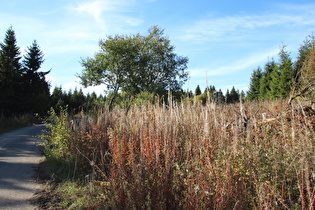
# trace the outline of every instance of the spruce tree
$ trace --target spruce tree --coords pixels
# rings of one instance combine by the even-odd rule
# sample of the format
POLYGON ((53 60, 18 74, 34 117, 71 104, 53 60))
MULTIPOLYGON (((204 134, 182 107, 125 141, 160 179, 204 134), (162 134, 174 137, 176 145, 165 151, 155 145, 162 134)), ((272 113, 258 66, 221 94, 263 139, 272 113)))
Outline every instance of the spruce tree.
POLYGON ((299 83, 300 83, 301 71, 303 67, 303 66, 306 61, 312 47, 313 48, 315 45, 315 36, 313 35, 305 39, 305 40, 299 49, 299 53, 297 59, 294 64, 293 76, 292 74, 294 84, 296 87, 296 89, 299 83))
POLYGON ((280 51, 279 55, 280 59, 279 68, 280 72, 279 81, 279 92, 280 90, 279 96, 283 98, 288 97, 290 93, 292 85, 293 67, 293 63, 290 57, 290 53, 284 50, 286 46, 283 45, 280 51))
POLYGON ((251 101, 254 100, 258 100, 260 96, 260 85, 263 74, 262 76, 262 70, 259 66, 256 70, 254 70, 251 76, 250 81, 250 85, 249 89, 247 93, 247 100, 251 101))
POLYGON ((265 65, 260 84, 260 96, 259 98, 263 100, 272 98, 271 90, 270 85, 270 83, 272 79, 272 73, 276 68, 276 64, 274 60, 272 58, 272 60, 267 62, 265 65))
POLYGON ((76 113, 82 110, 84 104, 86 100, 86 98, 82 90, 83 89, 77 90, 77 88, 76 87, 70 99, 71 103, 71 105, 69 105, 73 112, 76 113))
POLYGON ((195 90, 195 96, 197 96, 201 94, 201 90, 199 85, 198 84, 195 90))
POLYGON ((228 103, 232 103, 231 97, 230 96, 230 92, 228 88, 225 95, 225 102, 228 103))
POLYGON ((240 91, 236 91, 234 85, 231 90, 229 95, 230 97, 230 103, 235 103, 239 102, 240 97, 239 92, 240 91))
MULTIPOLYGON (((32 44, 28 49, 27 53, 24 57, 23 63, 25 68, 27 71, 28 72, 34 73, 38 73, 38 71, 41 67, 44 61, 44 55, 39 46, 36 40, 34 40, 32 44)), ((45 75, 50 72, 45 72, 47 73, 43 73, 43 75, 45 75)))
POLYGON ((27 105, 27 112, 37 112, 41 114, 46 114, 49 108, 50 104, 50 98, 49 85, 45 77, 50 71, 44 72, 39 71, 44 60, 44 55, 36 41, 34 41, 27 51, 23 61, 23 81, 25 101, 27 105))
POLYGON ((14 30, 10 27, 6 32, 4 42, 0 44, 0 90, 1 88, 0 95, 0 112, 1 112, 7 115, 16 114, 22 112, 23 102, 21 98, 22 94, 21 93, 21 77, 20 50, 17 45, 16 38, 14 30))
POLYGON ((61 108, 65 108, 66 105, 68 105, 68 102, 65 101, 68 101, 68 94, 63 91, 61 86, 59 87, 55 87, 51 95, 51 107, 57 112, 55 113, 60 113, 61 108))
POLYGON ((213 98, 215 103, 223 103, 225 102, 225 98, 223 93, 221 89, 217 90, 219 91, 214 91, 213 96, 214 94, 213 98))
POLYGON ((279 64, 275 64, 273 70, 270 74, 271 81, 270 79, 269 84, 270 91, 267 95, 268 100, 269 99, 273 99, 280 98, 281 96, 280 91, 281 93, 280 86, 280 78, 281 74, 280 69, 278 65, 279 64))

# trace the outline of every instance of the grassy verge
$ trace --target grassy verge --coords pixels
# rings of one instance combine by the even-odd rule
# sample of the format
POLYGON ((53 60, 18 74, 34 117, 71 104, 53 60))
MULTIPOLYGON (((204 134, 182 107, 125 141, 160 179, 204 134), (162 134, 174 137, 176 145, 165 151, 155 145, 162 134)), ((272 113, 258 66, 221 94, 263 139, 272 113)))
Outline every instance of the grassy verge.
POLYGON ((315 204, 315 115, 307 112, 300 102, 287 107, 285 100, 229 105, 217 105, 209 102, 204 106, 197 103, 190 103, 162 105, 144 104, 132 107, 127 111, 118 107, 112 111, 101 111, 94 117, 83 115, 78 119, 70 119, 64 112, 60 117, 52 113, 51 124, 44 144, 46 160, 52 168, 50 175, 57 187, 53 192, 58 192, 59 199, 58 207, 63 208, 138 209, 287 209, 313 209, 315 204))
POLYGON ((26 114, 18 117, 17 116, 9 117, 0 116, 0 134, 13 130, 27 126, 31 125, 35 123, 38 123, 39 121, 36 117, 30 114, 26 114))

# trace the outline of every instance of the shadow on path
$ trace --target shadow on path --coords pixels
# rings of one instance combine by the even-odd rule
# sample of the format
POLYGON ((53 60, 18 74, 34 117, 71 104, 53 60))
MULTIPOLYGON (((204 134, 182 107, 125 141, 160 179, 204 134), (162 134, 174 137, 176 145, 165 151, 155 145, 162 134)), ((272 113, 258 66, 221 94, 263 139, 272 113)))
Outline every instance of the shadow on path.
POLYGON ((39 149, 40 140, 37 136, 41 134, 45 127, 44 125, 35 125, 13 131, 0 135, 0 209, 34 209, 36 206, 31 205, 28 201, 41 186, 33 178, 35 171, 34 171, 41 159, 41 155, 39 149))

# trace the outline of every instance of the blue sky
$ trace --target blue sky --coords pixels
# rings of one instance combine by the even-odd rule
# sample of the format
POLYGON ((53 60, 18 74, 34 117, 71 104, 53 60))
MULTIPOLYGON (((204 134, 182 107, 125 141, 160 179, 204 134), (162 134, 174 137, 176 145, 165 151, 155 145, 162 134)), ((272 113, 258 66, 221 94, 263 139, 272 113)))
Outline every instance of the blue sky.
MULTIPOLYGON (((188 70, 190 74, 190 79, 183 88, 194 90, 198 84, 203 90, 207 85, 213 85, 218 89, 225 91, 233 86, 237 89, 247 91, 252 71, 259 66, 263 66, 272 56, 277 60, 280 45, 285 44, 294 61, 296 57, 298 49, 307 36, 312 34, 315 30, 315 3, 310 0, 281 1, 273 0, 256 1, 214 0, 55 0, 51 1, 33 0, 14 0, 6 1, 2 0, 0 10, 0 41, 2 42, 6 31, 11 24, 16 33, 17 41, 23 55, 34 39, 37 41, 45 55, 45 61, 42 67, 43 71, 52 69, 48 79, 53 87, 62 86, 64 90, 73 89, 80 86, 75 75, 81 73, 80 58, 94 55, 99 49, 98 43, 100 39, 105 39, 108 35, 146 33, 151 26, 157 25, 164 29, 175 48, 176 54, 189 57, 188 70)), ((88 89, 84 91, 96 90, 99 94, 104 90, 104 86, 88 89)))

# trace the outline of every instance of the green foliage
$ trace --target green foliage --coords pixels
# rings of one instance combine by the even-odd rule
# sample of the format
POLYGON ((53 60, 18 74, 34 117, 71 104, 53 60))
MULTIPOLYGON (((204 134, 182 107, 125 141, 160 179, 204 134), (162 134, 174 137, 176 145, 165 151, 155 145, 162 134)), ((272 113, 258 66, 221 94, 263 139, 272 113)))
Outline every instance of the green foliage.
POLYGON ((14 31, 11 26, 7 31, 4 41, 5 42, 0 44, 0 112, 7 116, 18 115, 29 113, 38 113, 42 115, 46 115, 49 108, 50 99, 49 86, 45 79, 45 75, 50 72, 38 72, 44 60, 42 51, 40 49, 36 41, 34 41, 31 47, 30 46, 21 64, 20 60, 21 60, 19 48, 17 45, 14 31))
POLYGON ((315 58, 315 52, 314 48, 315 44, 315 38, 314 36, 310 36, 304 43, 300 48, 299 53, 298 59, 295 63, 294 68, 294 74, 293 87, 291 92, 291 96, 289 100, 290 104, 294 98, 299 97, 305 97, 310 100, 314 99, 315 91, 315 82, 314 84, 315 78, 315 70, 315 66, 314 62, 315 58))
POLYGON ((46 125, 47 130, 46 134, 41 136, 43 141, 42 145, 44 148, 44 154, 45 158, 42 164, 43 168, 53 181, 57 183, 62 182, 69 180, 75 180, 78 175, 79 169, 77 169, 78 161, 80 161, 77 156, 76 150, 72 147, 74 138, 71 132, 69 125, 69 118, 67 108, 62 108, 61 106, 59 115, 51 108, 50 113, 49 111, 50 117, 46 120, 50 123, 46 125))
POLYGON ((49 111, 50 116, 48 120, 51 123, 46 125, 48 130, 47 135, 44 135, 45 142, 43 143, 45 156, 49 159, 63 159, 68 156, 70 151, 68 150, 70 142, 70 131, 68 125, 67 127, 68 121, 68 114, 66 108, 61 108, 60 112, 60 116, 57 115, 55 111, 51 108, 50 113, 49 111))
POLYGON ((198 84, 195 90, 195 96, 197 96, 201 94, 201 90, 199 85, 198 84))
POLYGON ((134 96, 141 92, 146 91, 161 96, 166 94, 169 89, 175 92, 179 90, 188 77, 187 71, 186 73, 188 58, 179 56, 174 53, 174 46, 170 45, 170 40, 163 34, 163 30, 156 26, 149 29, 149 33, 146 37, 139 34, 130 36, 124 35, 109 36, 106 40, 101 40, 99 45, 101 50, 92 58, 86 58, 81 61, 83 67, 83 71, 80 77, 83 85, 87 86, 91 85, 106 84, 109 91, 113 94, 112 101, 118 96, 119 91, 125 92, 134 96))
POLYGON ((269 91, 267 93, 267 99, 275 99, 280 97, 280 86, 279 88, 280 80, 280 75, 281 73, 278 65, 276 64, 273 68, 272 72, 270 74, 270 78, 271 80, 269 82, 269 91))
POLYGON ((251 101, 256 100, 258 100, 260 96, 260 86, 262 75, 262 70, 259 66, 256 70, 254 70, 251 76, 250 80, 250 84, 249 89, 247 93, 247 100, 251 101))
POLYGON ((225 101, 225 97, 221 89, 218 89, 220 90, 214 92, 213 97, 214 102, 219 104, 223 104, 225 101))
POLYGON ((290 57, 290 56, 289 52, 285 51, 285 46, 282 46, 280 51, 279 54, 280 59, 279 66, 280 71, 279 82, 278 87, 279 85, 279 97, 284 98, 288 97, 291 91, 293 78, 294 78, 294 74, 293 63, 290 57))
POLYGON ((299 80, 296 84, 295 82, 294 90, 292 91, 294 96, 291 97, 299 97, 297 96, 305 97, 310 100, 313 100, 315 95, 315 47, 311 48, 308 55, 307 56, 303 66, 300 72, 299 80))
POLYGON ((0 90, 1 88, 0 95, 0 109, 4 114, 9 115, 13 113, 18 113, 22 111, 21 101, 21 91, 20 93, 21 87, 20 85, 21 81, 21 76, 20 51, 18 45, 17 47, 15 33, 11 26, 7 31, 5 36, 4 43, 0 43, 0 90))
POLYGON ((156 97, 153 93, 145 92, 147 91, 143 92, 142 92, 136 95, 136 96, 133 100, 133 104, 138 105, 136 106, 141 106, 146 104, 149 103, 154 104, 155 102, 156 97))
POLYGON ((294 82, 297 83, 298 83, 300 78, 301 72, 301 70, 306 60, 311 48, 313 48, 315 43, 315 37, 314 35, 310 35, 304 40, 299 49, 299 53, 297 59, 294 63, 294 76, 293 74, 294 82))
POLYGON ((260 97, 258 97, 262 100, 273 98, 272 97, 270 83, 271 80, 272 82, 272 73, 275 69, 276 65, 275 61, 272 58, 272 60, 267 62, 265 65, 264 70, 262 74, 262 77, 260 83, 260 97))
POLYGON ((201 101, 202 104, 205 105, 207 101, 208 97, 207 93, 201 93, 203 94, 196 95, 194 99, 194 100, 199 101, 201 101))
POLYGON ((42 115, 46 115, 50 107, 50 87, 45 77, 50 71, 46 72, 39 72, 41 66, 44 61, 44 55, 36 41, 34 41, 28 49, 27 53, 24 57, 23 63, 23 67, 24 65, 22 78, 23 82, 22 86, 23 86, 24 103, 25 110, 34 113, 38 113, 42 115))
POLYGON ((226 103, 236 103, 240 102, 240 95, 239 91, 236 91, 234 87, 234 85, 231 90, 230 92, 228 89, 225 97, 226 103))
POLYGON ((7 117, 3 115, 0 115, 0 134, 13 130, 23 127, 27 126, 40 122, 38 118, 35 116, 31 114, 23 114, 25 115, 17 116, 13 116, 7 117))
POLYGON ((92 112, 97 108, 105 104, 106 99, 101 96, 97 96, 95 92, 94 93, 85 95, 82 90, 82 89, 79 90, 75 89, 74 91, 70 90, 67 92, 63 91, 61 87, 55 87, 52 93, 51 98, 51 106, 56 112, 58 115, 61 111, 60 108, 63 107, 67 106, 68 108, 69 113, 73 115, 77 114, 81 111, 92 112))
POLYGON ((289 95, 291 91, 293 76, 293 64, 290 57, 289 53, 285 50, 285 46, 283 45, 280 50, 279 55, 279 62, 275 65, 273 70, 270 75, 271 79, 270 84, 270 89, 269 98, 287 98, 289 95))
POLYGON ((301 88, 301 76, 305 65, 307 61, 307 57, 314 42, 314 38, 306 40, 299 50, 299 54, 296 61, 294 63, 290 57, 290 53, 286 51, 286 46, 284 45, 281 46, 279 54, 279 61, 275 62, 272 58, 272 60, 266 63, 263 72, 258 66, 258 69, 253 71, 248 92, 247 93, 247 100, 251 101, 259 99, 262 100, 282 98, 286 98, 290 96, 294 91, 293 95, 297 94, 298 90, 304 90, 301 88))

